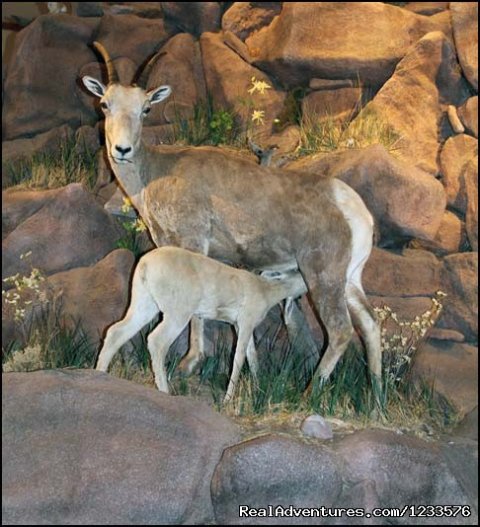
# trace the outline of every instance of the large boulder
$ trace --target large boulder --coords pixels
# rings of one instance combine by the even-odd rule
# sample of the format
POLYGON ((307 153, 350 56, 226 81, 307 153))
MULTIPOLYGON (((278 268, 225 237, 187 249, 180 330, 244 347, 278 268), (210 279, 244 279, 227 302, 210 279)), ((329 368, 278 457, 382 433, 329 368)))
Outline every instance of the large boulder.
POLYGON ((211 94, 215 108, 229 108, 237 114, 244 126, 251 130, 251 135, 263 139, 271 135, 274 120, 280 115, 285 99, 285 93, 276 90, 272 81, 266 74, 244 61, 238 54, 225 44, 223 34, 204 33, 200 38, 200 43, 202 54, 207 90, 211 94), (252 80, 253 76, 259 81, 265 82, 272 87, 266 90, 263 94, 257 91, 249 94, 248 90, 252 88, 252 80), (252 122, 252 112, 255 110, 264 112, 263 122, 252 122))
POLYGON ((380 2, 343 3, 333 2, 284 2, 281 13, 270 24, 247 38, 246 43, 256 66, 277 78, 288 88, 308 84, 311 77, 335 79, 342 78, 360 79, 364 85, 381 85, 390 77, 396 65, 403 57, 410 46, 426 33, 438 29, 437 25, 429 19, 380 2))
POLYGON ((215 32, 220 28, 221 18, 221 8, 219 2, 161 2, 164 15, 166 21, 183 32, 188 32, 198 37, 205 32, 215 32))
POLYGON ((474 96, 469 98, 458 110, 458 114, 460 119, 464 126, 467 132, 478 139, 478 96, 474 96))
POLYGON ((150 89, 164 84, 172 86, 172 95, 166 100, 165 104, 153 106, 146 122, 149 126, 155 126, 175 122, 177 118, 189 118, 193 116, 195 104, 206 100, 206 89, 199 43, 191 35, 185 32, 172 37, 162 49, 167 54, 158 59, 152 69, 147 86, 150 89))
POLYGON ((223 15, 222 20, 222 29, 225 31, 230 31, 243 41, 254 32, 270 24, 274 17, 280 13, 282 8, 282 2, 266 2, 262 3, 254 2, 234 2, 223 15))
POLYGON ((409 51, 397 66, 394 73, 372 100, 352 123, 346 133, 347 138, 350 134, 361 146, 362 135, 373 133, 369 128, 364 132, 366 122, 370 119, 373 127, 388 129, 388 134, 397 140, 393 143, 398 158, 433 175, 437 175, 439 171, 438 158, 441 138, 439 132, 445 112, 445 105, 462 103, 468 95, 459 71, 454 48, 442 32, 433 32, 422 37, 409 51))
POLYGON ((4 396, 2 400, 3 462, 3 521, 8 524, 134 524, 151 525, 210 524, 214 520, 210 489, 210 480, 224 448, 235 443, 239 436, 236 426, 203 403, 184 397, 173 397, 142 386, 93 371, 58 370, 29 373, 9 373, 3 375, 4 396))
POLYGON ((444 192, 441 184, 434 178, 419 169, 415 169, 396 159, 381 145, 374 145, 364 149, 345 151, 328 155, 316 155, 303 158, 288 164, 287 168, 316 174, 320 177, 339 177, 358 192, 374 217, 381 235, 380 244, 390 245, 400 238, 413 237, 433 240, 441 224, 446 204, 444 192))
POLYGON ((465 76, 477 92, 478 90, 478 2, 450 2, 450 8, 452 20, 455 43, 461 66, 465 76))
POLYGON ((471 178, 478 178, 478 140, 465 134, 461 134, 450 138, 446 141, 440 153, 440 161, 442 173, 442 180, 446 193, 449 206, 462 214, 466 213, 468 198, 466 181, 471 178))
POLYGON ((456 254, 445 257, 443 261, 442 280, 442 288, 448 295, 444 302, 444 311, 439 321, 439 326, 446 328, 457 329, 465 335, 467 341, 472 342, 478 342, 478 252, 456 254))
POLYGON ((321 504, 326 507, 334 507, 342 491, 340 467, 327 446, 308 444, 297 439, 275 435, 266 435, 228 448, 224 453, 221 460, 214 473, 211 489, 217 524, 230 525, 258 525, 259 520, 264 524, 294 524, 301 525, 318 523, 310 518, 278 517, 264 518, 239 516, 239 506, 246 505, 251 509, 262 508, 268 510, 268 505, 299 508, 310 507, 314 504, 321 504))
MULTIPOLYGON (((119 225, 95 200, 80 184, 71 184, 58 191, 45 191, 48 197, 43 201, 34 197, 30 210, 26 199, 14 192, 3 195, 10 210, 15 209, 15 202, 20 208, 16 218, 24 220, 2 241, 3 260, 2 277, 8 277, 17 274, 29 276, 32 265, 41 270, 43 274, 48 275, 73 268, 86 266, 96 263, 116 247, 116 243, 123 236, 123 230, 119 225), (31 259, 21 259, 20 256, 31 251, 31 259)), ((10 218, 15 213, 10 212, 10 218)))
POLYGON ((83 65, 92 61, 95 56, 89 45, 98 26, 98 19, 73 17, 68 15, 44 15, 37 18, 17 35, 4 88, 3 140, 9 140, 34 136, 66 124, 74 128, 84 124, 93 124, 97 119, 97 115, 92 105, 84 106, 79 99, 78 72, 83 65))
POLYGON ((416 354, 412 372, 415 377, 420 377, 433 387, 436 392, 440 394, 453 404, 461 416, 468 413, 478 405, 478 348, 470 344, 435 340, 430 340, 421 346, 416 354))

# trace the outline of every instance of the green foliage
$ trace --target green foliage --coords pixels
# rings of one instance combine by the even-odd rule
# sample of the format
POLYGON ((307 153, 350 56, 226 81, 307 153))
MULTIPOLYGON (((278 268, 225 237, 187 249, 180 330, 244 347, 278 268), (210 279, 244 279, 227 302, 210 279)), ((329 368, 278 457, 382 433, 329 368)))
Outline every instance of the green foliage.
POLYGON ((75 142, 75 138, 69 138, 62 141, 58 149, 52 153, 37 153, 30 159, 11 164, 5 168, 7 173, 4 180, 8 182, 8 186, 19 186, 29 188, 51 189, 61 187, 73 183, 82 183, 89 189, 93 189, 97 175, 97 164, 96 153, 89 150, 85 145, 80 146, 75 142))

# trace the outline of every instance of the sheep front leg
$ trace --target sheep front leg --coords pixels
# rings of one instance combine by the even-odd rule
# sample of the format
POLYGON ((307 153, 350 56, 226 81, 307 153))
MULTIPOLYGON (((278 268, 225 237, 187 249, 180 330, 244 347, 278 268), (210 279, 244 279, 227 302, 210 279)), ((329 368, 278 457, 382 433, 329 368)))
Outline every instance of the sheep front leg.
POLYGON ((165 359, 170 347, 189 322, 189 317, 173 317, 164 313, 164 319, 150 334, 148 338, 148 349, 151 357, 156 386, 162 392, 169 393, 168 381, 165 366, 165 359))
MULTIPOLYGON (((251 343, 253 346, 253 328, 244 328, 239 326, 237 342, 234 356, 232 372, 226 394, 224 398, 224 404, 228 403, 231 399, 236 389, 240 374, 245 361, 247 350, 251 343)), ((256 368, 255 359, 256 361, 256 353, 252 363, 255 364, 252 368, 256 368)), ((253 359, 252 350, 250 347, 250 354, 253 359)))

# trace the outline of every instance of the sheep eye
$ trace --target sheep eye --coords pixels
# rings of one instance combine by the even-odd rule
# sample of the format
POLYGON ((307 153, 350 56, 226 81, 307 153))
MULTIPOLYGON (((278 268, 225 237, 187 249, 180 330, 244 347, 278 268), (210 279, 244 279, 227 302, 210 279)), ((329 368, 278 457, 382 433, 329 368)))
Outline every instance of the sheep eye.
POLYGON ((102 101, 100 104, 101 108, 104 109, 108 109, 108 104, 106 102, 102 101))
POLYGON ((152 109, 148 107, 143 110, 144 115, 147 115, 151 110, 152 109))

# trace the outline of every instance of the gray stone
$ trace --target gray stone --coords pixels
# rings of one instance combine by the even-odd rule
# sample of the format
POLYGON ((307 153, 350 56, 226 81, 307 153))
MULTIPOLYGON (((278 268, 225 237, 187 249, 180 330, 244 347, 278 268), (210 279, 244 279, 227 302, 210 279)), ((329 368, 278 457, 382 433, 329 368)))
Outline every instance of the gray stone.
POLYGON ((210 493, 210 480, 224 448, 238 441, 237 427, 204 404, 185 397, 172 397, 149 388, 93 371, 58 370, 29 373, 10 373, 2 375, 5 394, 3 398, 3 521, 7 524, 153 524, 157 525, 206 524, 214 522, 210 493))
POLYGON ((298 518, 293 517, 261 518, 255 517, 239 518, 239 505, 246 505, 253 508, 266 508, 268 505, 290 507, 334 506, 342 490, 340 467, 329 449, 321 445, 308 443, 288 437, 277 435, 265 435, 226 449, 214 472, 211 488, 216 520, 218 524, 229 525, 258 525, 259 520, 261 525, 295 524, 300 525, 320 523, 318 518, 298 518))
POLYGON ((301 425, 301 429, 304 435, 324 440, 333 438, 333 432, 331 427, 329 423, 321 416, 317 414, 313 414, 305 418, 301 425))

